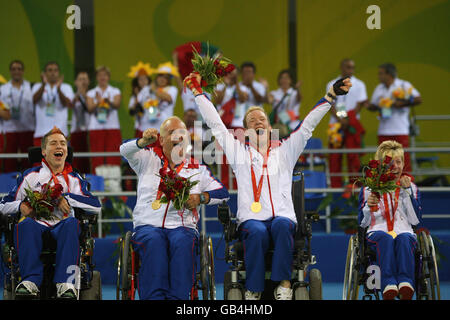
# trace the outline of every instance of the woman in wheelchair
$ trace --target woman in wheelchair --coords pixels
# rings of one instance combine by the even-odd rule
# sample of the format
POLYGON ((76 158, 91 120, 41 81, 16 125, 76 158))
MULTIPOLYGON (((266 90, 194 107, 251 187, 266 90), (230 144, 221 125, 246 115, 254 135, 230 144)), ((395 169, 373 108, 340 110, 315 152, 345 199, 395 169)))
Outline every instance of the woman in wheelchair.
POLYGON ((74 216, 74 208, 79 208, 89 213, 98 214, 102 208, 98 199, 90 194, 87 188, 87 183, 78 174, 73 171, 71 165, 66 160, 68 153, 67 140, 62 131, 55 127, 43 137, 41 145, 43 159, 41 165, 27 170, 18 178, 16 186, 0 201, 0 212, 7 215, 19 214, 19 221, 14 230, 14 243, 18 256, 18 263, 22 280, 15 289, 17 296, 38 297, 39 289, 43 279, 43 265, 40 259, 43 244, 42 235, 48 231, 57 243, 55 272, 53 280, 56 284, 57 298, 76 298, 76 288, 69 280, 73 272, 68 273, 69 267, 78 265, 80 228, 78 220, 74 216), (52 187, 58 184, 62 187, 62 195, 50 218, 37 217, 29 203, 25 189, 41 192, 42 188, 46 184, 52 187))
POLYGON ((416 236, 412 227, 418 224, 421 217, 420 195, 417 187, 413 182, 413 177, 403 173, 404 161, 404 150, 399 142, 391 141, 385 141, 379 146, 374 159, 383 161, 387 155, 392 158, 393 171, 397 178, 397 184, 401 186, 393 193, 383 195, 379 198, 367 188, 361 190, 359 198, 359 218, 361 222, 361 227, 367 228, 367 246, 376 253, 376 259, 381 272, 381 287, 383 294, 383 299, 388 300, 397 297, 406 300, 411 300, 414 293, 415 263, 414 253, 417 245, 416 236), (369 208, 378 206, 378 210, 374 212, 369 208))

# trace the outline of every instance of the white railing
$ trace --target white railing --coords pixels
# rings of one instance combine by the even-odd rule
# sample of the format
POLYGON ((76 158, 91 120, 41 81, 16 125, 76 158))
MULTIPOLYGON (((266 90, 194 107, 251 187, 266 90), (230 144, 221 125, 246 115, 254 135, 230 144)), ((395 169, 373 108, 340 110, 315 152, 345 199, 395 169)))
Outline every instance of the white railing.
MULTIPOLYGON (((377 147, 366 147, 368 148, 350 149, 305 149, 302 154, 308 154, 310 161, 310 170, 314 166, 313 159, 314 155, 322 154, 340 153, 344 154, 351 153, 374 153, 377 147)), ((405 152, 416 153, 450 153, 450 147, 413 147, 409 148, 404 148, 405 152)), ((75 152, 73 157, 122 157, 119 152, 75 152)), ((92 192, 94 196, 102 197, 125 196, 135 196, 137 191, 105 192, 92 192)), ((101 213, 97 220, 99 233, 100 238, 102 235, 102 223, 121 223, 132 222, 132 219, 125 219, 121 218, 115 219, 103 219, 101 213)), ((340 215, 339 217, 330 217, 330 209, 328 206, 325 216, 321 216, 320 219, 326 219, 326 232, 331 233, 331 219, 337 219, 356 218, 353 216, 340 215)), ((346 190, 343 188, 309 188, 304 190, 307 193, 341 193, 346 190)), ((217 217, 205 217, 205 208, 203 204, 200 209, 202 229, 206 231, 206 221, 218 221, 217 217)), ((450 192, 450 187, 421 187, 420 192, 450 192)), ((5 154, 0 154, 0 159, 23 158, 27 158, 28 154, 20 153, 5 154)), ((237 194, 237 190, 233 187, 233 173, 229 165, 229 180, 231 185, 229 190, 230 194, 237 194)), ((450 214, 429 214, 422 216, 425 218, 450 218, 450 214)), ((223 152, 216 149, 215 154, 215 159, 221 159, 223 152)), ((349 174, 341 172, 332 174, 327 173, 327 176, 344 176, 349 174)), ((439 169, 439 174, 445 175, 450 174, 450 170, 444 169, 439 169)), ((137 179, 137 176, 123 176, 119 179, 137 179)), ((217 164, 217 176, 221 177, 221 166, 217 164)), ((356 176, 361 175, 361 173, 351 173, 352 176, 356 176)), ((436 174, 435 169, 428 174, 436 174)), ((421 169, 420 174, 427 174, 421 169)), ((194 155, 201 157, 203 153, 194 155)), ((1 197, 7 194, 0 194, 1 197)), ((413 170, 412 175, 416 174, 413 170)))

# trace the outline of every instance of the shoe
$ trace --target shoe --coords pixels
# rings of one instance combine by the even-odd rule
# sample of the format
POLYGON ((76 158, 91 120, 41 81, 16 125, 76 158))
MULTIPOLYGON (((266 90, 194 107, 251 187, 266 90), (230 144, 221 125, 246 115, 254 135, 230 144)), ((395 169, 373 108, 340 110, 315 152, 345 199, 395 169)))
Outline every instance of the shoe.
POLYGON ((30 281, 25 281, 27 280, 23 281, 16 287, 15 292, 17 296, 24 296, 37 297, 39 293, 39 289, 36 284, 30 281))
POLYGON ((245 300, 260 300, 261 296, 261 292, 254 292, 247 290, 246 289, 245 296, 245 300))
POLYGON ((383 291, 383 300, 391 300, 395 299, 395 298, 398 294, 398 289, 396 285, 387 285, 383 291))
POLYGON ((399 295, 401 300, 411 300, 414 294, 414 289, 410 283, 406 282, 401 282, 399 285, 399 295))
POLYGON ((286 288, 279 285, 274 291, 274 296, 276 300, 292 300, 293 292, 294 291, 290 288, 286 288))
POLYGON ((57 298, 68 299, 76 299, 77 297, 77 295, 76 290, 74 285, 70 283, 58 283, 56 284, 57 292, 57 298))

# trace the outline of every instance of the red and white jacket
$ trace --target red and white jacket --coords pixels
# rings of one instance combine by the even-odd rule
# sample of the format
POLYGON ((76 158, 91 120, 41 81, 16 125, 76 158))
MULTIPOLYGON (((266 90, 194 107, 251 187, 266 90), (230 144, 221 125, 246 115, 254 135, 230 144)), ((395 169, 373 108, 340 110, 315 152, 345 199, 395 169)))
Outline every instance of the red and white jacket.
POLYGON ((253 166, 257 182, 261 178, 263 163, 263 157, 258 151, 248 144, 242 143, 233 136, 224 125, 214 105, 202 94, 195 97, 203 118, 218 142, 223 149, 227 159, 236 177, 238 189, 238 203, 237 220, 238 224, 251 219, 264 221, 273 217, 280 216, 288 218, 296 224, 297 222, 291 194, 293 170, 297 161, 314 129, 332 106, 323 97, 293 132, 287 138, 277 141, 270 149, 267 163, 268 173, 263 181, 262 190, 259 201, 262 207, 261 211, 255 213, 250 210, 254 199, 250 166, 253 166), (252 159, 250 164, 250 152, 252 159))
MULTIPOLYGON (((120 152, 128 161, 130 166, 136 173, 138 177, 137 194, 137 200, 136 205, 133 211, 133 222, 134 228, 143 225, 172 229, 183 226, 195 229, 197 228, 198 219, 192 211, 186 209, 180 213, 171 203, 167 204, 161 204, 160 208, 156 210, 152 208, 152 202, 156 199, 160 182, 159 171, 164 166, 164 156, 161 148, 157 143, 141 149, 137 144, 138 138, 124 143, 120 147, 120 152)), ((210 197, 209 205, 218 204, 229 199, 229 195, 227 190, 220 181, 215 178, 207 166, 199 164, 193 159, 190 162, 186 161, 183 168, 178 174, 183 177, 187 178, 191 177, 192 181, 198 180, 199 182, 190 190, 190 194, 199 194, 203 192, 208 192, 210 197)))

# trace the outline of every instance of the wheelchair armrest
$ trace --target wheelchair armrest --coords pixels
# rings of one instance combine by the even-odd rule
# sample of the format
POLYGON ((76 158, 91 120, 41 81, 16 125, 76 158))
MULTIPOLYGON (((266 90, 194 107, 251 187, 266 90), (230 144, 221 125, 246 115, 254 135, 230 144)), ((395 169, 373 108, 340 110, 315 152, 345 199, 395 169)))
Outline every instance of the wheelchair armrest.
POLYGON ((82 209, 78 208, 74 208, 75 218, 81 221, 87 220, 89 224, 96 224, 98 216, 98 215, 93 213, 89 213, 82 209))
POLYGON ((312 222, 318 222, 320 220, 320 216, 318 212, 316 211, 305 211, 305 214, 306 218, 312 222))
POLYGON ((222 203, 218 205, 217 213, 218 219, 223 225, 227 225, 230 223, 231 219, 231 215, 230 210, 228 205, 224 200, 222 203))

